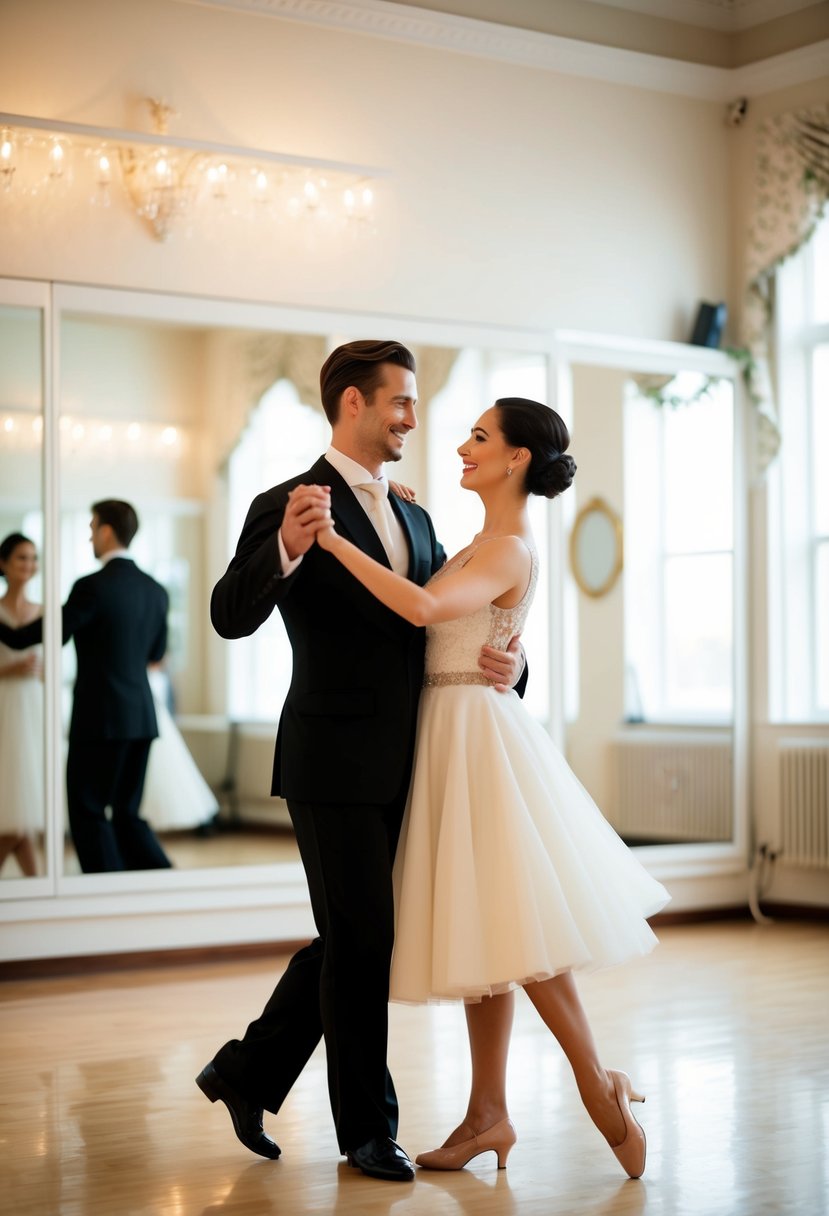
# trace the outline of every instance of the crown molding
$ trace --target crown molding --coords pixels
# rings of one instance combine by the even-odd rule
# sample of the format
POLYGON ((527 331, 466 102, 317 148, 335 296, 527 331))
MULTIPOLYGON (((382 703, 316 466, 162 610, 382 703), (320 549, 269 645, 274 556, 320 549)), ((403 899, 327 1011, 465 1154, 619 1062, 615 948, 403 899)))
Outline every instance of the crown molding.
POLYGON ((720 68, 596 44, 382 0, 175 0, 175 2, 308 24, 505 62, 579 77, 712 101, 731 101, 735 95, 756 96, 828 75, 829 40, 737 69, 720 68))

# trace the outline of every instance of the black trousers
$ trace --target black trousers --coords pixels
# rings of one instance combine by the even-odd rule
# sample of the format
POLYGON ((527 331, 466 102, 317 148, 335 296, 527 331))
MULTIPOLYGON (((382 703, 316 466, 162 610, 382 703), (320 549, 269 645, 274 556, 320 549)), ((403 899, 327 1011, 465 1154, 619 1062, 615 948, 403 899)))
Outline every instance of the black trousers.
POLYGON ((320 1040, 325 1038, 330 1102, 341 1152, 359 1147, 375 1137, 397 1136, 398 1103, 387 1063, 389 975, 394 933, 392 867, 406 799, 403 795, 391 805, 313 805, 289 802, 289 808, 306 874, 318 938, 294 955, 259 1018, 250 1023, 243 1039, 223 1045, 213 1061, 221 1076, 252 1101, 276 1113, 320 1040))
POLYGON ((171 864, 150 826, 139 815, 151 739, 81 742, 70 740, 67 762, 67 799, 70 830, 81 868, 85 872, 95 872, 168 868, 171 864), (107 807, 111 808, 111 819, 106 816, 107 807))

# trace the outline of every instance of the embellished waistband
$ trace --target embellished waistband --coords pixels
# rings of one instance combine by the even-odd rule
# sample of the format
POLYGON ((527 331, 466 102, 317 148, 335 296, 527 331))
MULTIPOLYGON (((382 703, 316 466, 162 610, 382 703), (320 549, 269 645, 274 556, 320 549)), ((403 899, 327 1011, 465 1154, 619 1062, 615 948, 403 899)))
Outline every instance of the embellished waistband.
POLYGON ((435 672, 424 675, 423 687, 442 687, 458 685, 487 685, 491 683, 483 673, 479 672, 435 672))

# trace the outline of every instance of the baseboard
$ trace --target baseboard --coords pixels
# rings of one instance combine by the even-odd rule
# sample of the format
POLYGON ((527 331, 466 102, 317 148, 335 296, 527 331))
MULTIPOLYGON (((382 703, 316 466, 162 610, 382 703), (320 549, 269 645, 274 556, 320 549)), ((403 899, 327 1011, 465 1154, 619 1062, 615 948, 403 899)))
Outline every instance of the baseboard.
POLYGON ((98 974, 158 968, 180 968, 186 966, 264 958, 276 960, 288 957, 307 944, 307 940, 223 944, 214 946, 181 948, 32 959, 0 961, 0 982, 7 981, 98 974))
MULTIPOLYGON (((265 958, 278 959, 289 957, 298 949, 307 944, 305 940, 229 944, 204 947, 193 947, 46 958, 0 961, 0 982, 19 980, 121 972, 155 968, 180 968, 185 966, 265 958)), ((723 907, 682 910, 657 914, 648 922, 654 927, 722 921, 751 920, 751 912, 746 904, 723 907)), ((769 902, 763 904, 763 912, 772 919, 829 923, 829 907, 769 902)))

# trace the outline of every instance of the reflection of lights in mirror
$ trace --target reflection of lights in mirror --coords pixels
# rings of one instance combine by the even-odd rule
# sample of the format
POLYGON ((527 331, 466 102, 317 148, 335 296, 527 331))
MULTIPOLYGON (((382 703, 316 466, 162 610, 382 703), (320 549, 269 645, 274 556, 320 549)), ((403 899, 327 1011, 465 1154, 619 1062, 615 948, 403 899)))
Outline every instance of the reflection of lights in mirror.
POLYGON ((142 425, 135 422, 115 422, 87 417, 81 418, 63 414, 60 421, 62 455, 78 461, 107 461, 115 465, 124 460, 144 460, 150 457, 180 459, 186 456, 189 450, 189 435, 186 428, 170 426, 160 423, 142 425))

